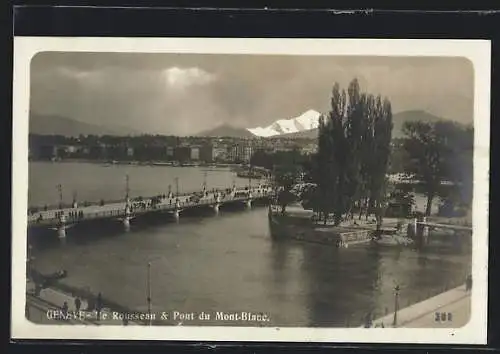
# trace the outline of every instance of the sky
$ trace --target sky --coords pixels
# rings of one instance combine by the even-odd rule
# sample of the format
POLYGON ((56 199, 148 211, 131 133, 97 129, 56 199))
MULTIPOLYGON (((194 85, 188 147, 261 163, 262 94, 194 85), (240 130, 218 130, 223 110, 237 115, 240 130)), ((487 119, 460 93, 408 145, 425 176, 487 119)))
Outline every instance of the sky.
POLYGON ((354 78, 358 78, 362 91, 385 96, 391 101, 394 113, 406 110, 423 110, 440 117, 466 123, 473 123, 473 66, 465 58, 439 57, 404 57, 290 56, 177 54, 50 52, 37 53, 31 62, 30 111, 39 115, 57 115, 88 123, 129 127, 140 132, 158 134, 191 135, 226 123, 238 127, 250 128, 268 125, 276 120, 292 118, 310 109, 322 112, 328 111, 332 86, 337 82, 344 88, 354 78))

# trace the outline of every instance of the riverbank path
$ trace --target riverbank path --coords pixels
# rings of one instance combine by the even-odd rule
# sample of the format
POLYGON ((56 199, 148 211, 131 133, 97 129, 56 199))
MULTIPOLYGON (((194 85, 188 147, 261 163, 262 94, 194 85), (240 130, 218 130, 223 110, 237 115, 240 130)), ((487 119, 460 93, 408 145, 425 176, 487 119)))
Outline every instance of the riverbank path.
POLYGON ((400 309, 397 313, 397 324, 393 326, 394 313, 389 314, 373 321, 373 327, 393 327, 416 328, 458 328, 467 324, 470 318, 471 298, 470 291, 465 290, 465 284, 433 297, 405 308, 400 309))
MULTIPOLYGON (((29 310, 29 314, 28 318, 38 323, 47 324, 57 324, 62 322, 72 324, 95 325, 123 325, 123 321, 114 319, 109 314, 113 311, 105 308, 100 312, 107 313, 106 319, 101 318, 97 321, 97 314, 95 310, 87 312, 88 304, 86 300, 81 298, 81 310, 86 312, 86 318, 82 320, 76 318, 69 320, 58 320, 50 319, 47 313, 52 310, 62 310, 65 301, 68 306, 68 312, 76 311, 75 301, 76 297, 53 288, 46 288, 42 290, 38 296, 31 295, 35 288, 34 283, 28 280, 27 289, 28 294, 26 300, 29 310)), ((128 325, 145 325, 145 323, 137 323, 129 320, 128 325)))

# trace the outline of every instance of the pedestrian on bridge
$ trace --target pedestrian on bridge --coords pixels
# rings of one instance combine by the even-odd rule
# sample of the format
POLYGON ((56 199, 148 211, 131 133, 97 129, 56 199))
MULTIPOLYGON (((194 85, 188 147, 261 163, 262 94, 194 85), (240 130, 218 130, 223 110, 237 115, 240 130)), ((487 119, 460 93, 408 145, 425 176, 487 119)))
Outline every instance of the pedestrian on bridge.
POLYGON ((96 305, 97 316, 97 320, 100 320, 101 313, 103 305, 102 300, 102 295, 99 291, 97 298, 96 305))
POLYGON ((373 326, 372 317, 372 313, 371 312, 367 313, 367 314, 365 318, 365 326, 363 327, 367 328, 371 328, 373 326))
POLYGON ((75 306, 76 310, 76 312, 79 312, 81 307, 81 301, 79 297, 77 296, 74 301, 75 306))
POLYGON ((62 309, 64 315, 66 315, 68 312, 68 303, 65 301, 64 301, 62 309))

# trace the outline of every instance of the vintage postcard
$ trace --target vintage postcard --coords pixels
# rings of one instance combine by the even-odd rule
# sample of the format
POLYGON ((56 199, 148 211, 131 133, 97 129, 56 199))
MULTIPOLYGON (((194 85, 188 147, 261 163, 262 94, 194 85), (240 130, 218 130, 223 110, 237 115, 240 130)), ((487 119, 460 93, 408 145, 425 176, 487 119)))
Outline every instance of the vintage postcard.
POLYGON ((113 339, 227 341, 438 343, 486 344, 487 314, 490 82, 490 42, 470 40, 374 40, 138 38, 14 38, 13 169, 12 337, 16 339, 113 339))

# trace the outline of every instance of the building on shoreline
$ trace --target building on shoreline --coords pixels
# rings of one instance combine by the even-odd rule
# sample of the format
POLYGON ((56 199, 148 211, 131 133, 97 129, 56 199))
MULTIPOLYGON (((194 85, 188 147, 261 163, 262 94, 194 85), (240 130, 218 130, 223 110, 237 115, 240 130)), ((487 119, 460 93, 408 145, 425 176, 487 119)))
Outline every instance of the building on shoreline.
POLYGON ((101 136, 81 136, 77 138, 71 137, 30 134, 29 142, 30 160, 78 159, 104 161, 176 161, 181 162, 196 161, 211 163, 215 161, 229 163, 248 163, 256 151, 265 151, 269 153, 299 149, 304 154, 310 154, 316 151, 317 143, 312 139, 291 139, 287 138, 279 139, 275 138, 271 139, 255 138, 257 139, 239 138, 179 137, 147 136, 123 137, 101 136))

